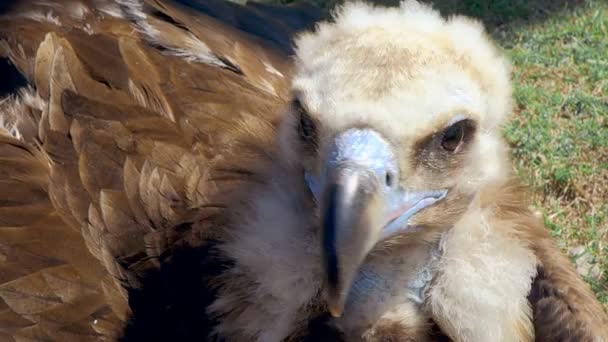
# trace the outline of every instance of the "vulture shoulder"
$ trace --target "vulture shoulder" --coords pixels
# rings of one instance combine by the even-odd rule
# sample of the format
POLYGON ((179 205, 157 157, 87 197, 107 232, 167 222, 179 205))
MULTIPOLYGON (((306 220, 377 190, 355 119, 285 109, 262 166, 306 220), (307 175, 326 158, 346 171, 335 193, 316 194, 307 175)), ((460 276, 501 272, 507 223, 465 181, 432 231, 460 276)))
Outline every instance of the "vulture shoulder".
MULTIPOLYGON (((529 241, 530 247, 536 256, 537 262, 536 266, 537 270, 536 275, 533 279, 528 297, 536 341, 608 341, 608 315, 589 286, 578 274, 571 261, 560 249, 541 219, 516 207, 522 208, 522 204, 527 202, 519 196, 515 196, 507 202, 513 204, 505 208, 504 214, 511 217, 520 229, 516 230, 524 241, 529 241)), ((519 194, 526 194, 525 190, 521 188, 517 190, 519 194)))
POLYGON ((440 246, 443 254, 438 271, 427 294, 429 311, 441 329, 455 341, 482 341, 490 339, 509 341, 608 341, 608 316, 587 283, 578 275, 572 263, 555 242, 542 220, 528 209, 530 203, 527 189, 517 180, 512 178, 505 183, 485 187, 471 206, 472 210, 443 237, 440 246))
POLYGON ((219 263, 210 260, 206 241, 211 241, 223 227, 233 198, 249 183, 263 182, 257 171, 266 169, 279 112, 287 97, 290 68, 287 57, 290 52, 289 36, 318 18, 317 9, 304 5, 281 9, 258 5, 245 7, 218 1, 193 2, 189 5, 166 1, 19 1, 9 4, 0 18, 0 54, 9 59, 29 84, 0 103, 0 340, 17 341, 30 340, 81 341, 118 338, 127 324, 125 336, 149 340, 162 339, 163 333, 176 340, 204 339, 210 328, 205 326, 205 302, 210 300, 204 275, 217 272, 219 263), (190 260, 187 266, 173 266, 172 259, 190 260), (272 18, 273 11, 281 11, 286 20, 272 18), (148 295, 154 295, 158 302, 150 305, 148 295))
POLYGON ((528 298, 533 310, 533 319, 537 340, 546 341, 608 341, 608 316, 589 287, 578 275, 571 262, 555 245, 549 236, 539 240, 533 246, 539 260, 537 275, 532 284, 531 291, 528 298))
POLYGON ((523 238, 530 242, 530 246, 536 255, 537 263, 537 273, 532 282, 528 300, 532 309, 531 316, 537 341, 608 341, 608 315, 598 300, 588 284, 584 282, 569 259, 559 248, 541 219, 521 213, 514 222, 521 222, 521 226, 528 228, 518 232, 525 234, 523 238))

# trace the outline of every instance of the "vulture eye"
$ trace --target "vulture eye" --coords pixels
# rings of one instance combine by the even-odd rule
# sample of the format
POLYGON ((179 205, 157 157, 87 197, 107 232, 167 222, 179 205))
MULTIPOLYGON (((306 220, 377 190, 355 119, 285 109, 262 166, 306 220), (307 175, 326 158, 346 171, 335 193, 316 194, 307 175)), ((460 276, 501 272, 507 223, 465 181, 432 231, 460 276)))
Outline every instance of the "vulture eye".
POLYGON ((473 130, 474 126, 471 120, 465 119, 457 122, 448 127, 443 133, 441 144, 443 149, 449 152, 457 152, 461 150, 463 144, 468 141, 473 130))
POLYGON ((316 145, 316 131, 315 124, 312 119, 304 109, 299 100, 294 100, 292 105, 296 116, 298 121, 297 126, 299 136, 302 142, 307 144, 316 145))

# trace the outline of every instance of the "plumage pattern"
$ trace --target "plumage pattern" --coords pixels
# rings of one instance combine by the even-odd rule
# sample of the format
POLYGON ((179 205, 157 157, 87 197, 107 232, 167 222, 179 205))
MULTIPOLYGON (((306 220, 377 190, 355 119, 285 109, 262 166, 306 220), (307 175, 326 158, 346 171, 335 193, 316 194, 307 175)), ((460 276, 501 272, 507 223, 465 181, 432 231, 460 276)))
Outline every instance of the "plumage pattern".
MULTIPOLYGON (((102 336, 117 338, 132 311, 128 305, 128 289, 139 289, 144 276, 171 255, 170 250, 217 234, 208 227, 219 229, 233 188, 255 180, 255 166, 243 169, 229 162, 234 153, 244 160, 260 157, 255 149, 268 140, 286 95, 289 70, 283 46, 232 28, 206 14, 191 15, 191 9, 178 4, 150 1, 144 9, 138 2, 86 1, 18 3, 0 19, 1 50, 36 88, 2 102, 1 178, 0 241, 2 248, 0 296, 3 300, 0 333, 7 340, 45 339, 67 341, 97 340, 102 336), (150 47, 143 41, 156 38, 157 48, 150 47), (162 32, 163 37, 149 36, 145 30, 162 32), (180 50, 172 49, 163 43, 177 44, 180 50), (252 174, 248 181, 242 174, 252 174)), ((233 24, 241 21, 233 15, 245 16, 254 9, 237 8, 219 1, 210 12, 230 17, 233 24)), ((311 16, 296 9, 286 13, 305 22, 311 16)), ((255 23, 267 17, 262 8, 255 23)), ((268 22, 265 27, 284 34, 268 22)), ((302 26, 280 23, 283 28, 302 26)))
MULTIPOLYGON (((257 4, 243 6, 217 0, 180 1, 158 0, 58 0, 50 1, 14 1, 0 16, 0 55, 8 59, 29 83, 12 76, 13 95, 0 101, 0 340, 13 341, 178 341, 225 340, 294 341, 347 340, 369 322, 360 338, 368 341, 483 340, 496 331, 475 324, 483 319, 505 339, 599 341, 608 340, 608 319, 592 293, 551 240, 542 223, 526 210, 525 192, 507 174, 476 193, 474 209, 467 212, 453 230, 429 232, 398 242, 370 258, 372 270, 411 281, 408 266, 425 274, 416 300, 389 307, 403 293, 382 297, 393 287, 380 288, 379 301, 372 290, 359 315, 339 320, 329 318, 323 296, 316 206, 305 184, 303 170, 297 167, 302 155, 292 152, 281 129, 293 123, 286 119, 292 97, 294 68, 313 60, 314 45, 333 38, 330 25, 319 27, 318 35, 300 36, 299 62, 293 65, 291 37, 320 19, 317 9, 304 3, 284 8, 257 4), (407 250, 409 263, 395 264, 390 251, 407 250), (486 290, 484 299, 470 295, 475 290, 486 290), (462 278, 464 267, 471 267, 468 279, 462 278), (445 257, 438 262, 428 255, 445 257)), ((498 103, 489 114, 490 130, 503 118, 509 101, 498 75, 486 89, 498 103)), ((438 23, 427 8, 407 13, 420 22, 438 23)), ((353 11, 365 19, 371 9, 354 6, 353 11)), ((467 209, 467 205, 444 207, 455 215, 467 209)), ((478 33, 464 21, 456 28, 478 33)), ((494 58, 493 50, 483 50, 482 58, 494 58)), ((339 116, 327 120, 339 126, 339 116)), ((491 72, 495 65, 483 62, 491 72)), ((438 162, 429 156, 424 162, 438 162)))

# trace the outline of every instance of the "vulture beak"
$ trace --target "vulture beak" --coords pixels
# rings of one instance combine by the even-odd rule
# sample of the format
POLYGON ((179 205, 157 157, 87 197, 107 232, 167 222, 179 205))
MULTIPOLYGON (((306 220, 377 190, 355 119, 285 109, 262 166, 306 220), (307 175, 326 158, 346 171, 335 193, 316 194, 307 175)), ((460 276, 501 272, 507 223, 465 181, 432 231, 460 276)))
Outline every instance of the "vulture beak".
POLYGON ((379 242, 412 229, 409 223, 410 218, 423 209, 432 205, 446 196, 448 190, 407 191, 399 183, 399 173, 397 161, 389 143, 378 133, 369 129, 352 129, 338 135, 330 149, 325 164, 324 174, 318 178, 307 175, 307 182, 320 205, 322 224, 321 229, 322 249, 327 300, 330 312, 335 317, 340 317, 344 309, 350 288, 359 268, 368 254, 379 242))

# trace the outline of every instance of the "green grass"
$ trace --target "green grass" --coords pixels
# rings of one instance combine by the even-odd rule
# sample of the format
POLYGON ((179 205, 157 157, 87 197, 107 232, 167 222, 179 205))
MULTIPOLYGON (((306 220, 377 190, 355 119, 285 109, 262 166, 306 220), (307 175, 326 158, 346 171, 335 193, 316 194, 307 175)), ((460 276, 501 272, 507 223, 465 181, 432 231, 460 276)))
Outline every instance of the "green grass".
MULTIPOLYGON (((608 1, 596 0, 421 0, 432 3, 446 15, 457 13, 480 18, 497 41, 512 59, 514 66, 514 81, 516 105, 515 114, 505 130, 505 134, 513 149, 515 163, 521 177, 534 191, 536 204, 563 250, 571 255, 579 271, 591 285, 608 309, 608 1)), ((341 0, 311 0, 326 10, 341 0)), ((376 0, 374 3, 397 4, 399 0, 376 0)), ((285 3, 293 0, 270 0, 285 3)))
POLYGON ((600 1, 584 1, 574 7, 554 13, 542 21, 522 23, 496 29, 495 36, 511 57, 515 66, 514 81, 517 106, 514 118, 504 131, 513 148, 513 152, 521 177, 534 188, 537 206, 543 211, 546 222, 565 251, 572 252, 582 274, 592 286, 603 303, 608 306, 608 3, 600 1))

